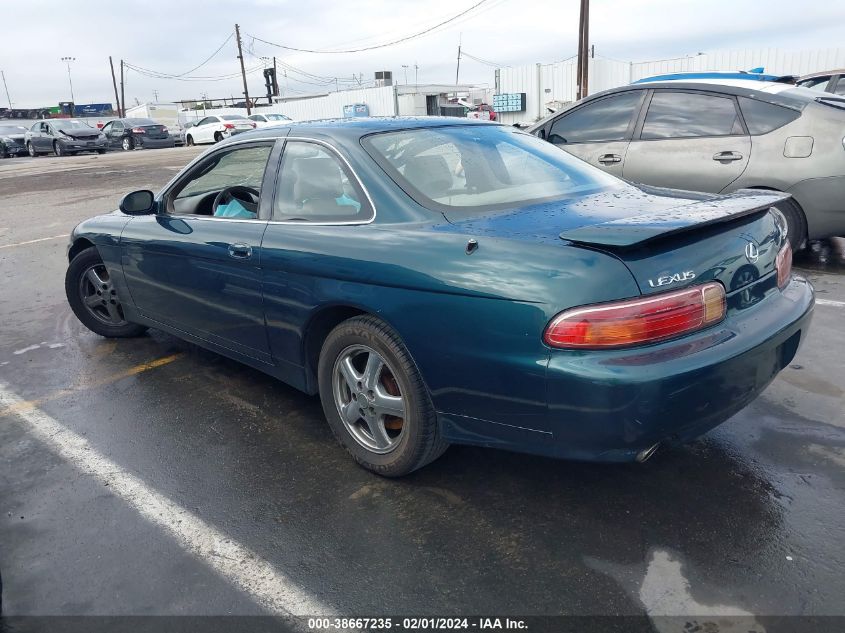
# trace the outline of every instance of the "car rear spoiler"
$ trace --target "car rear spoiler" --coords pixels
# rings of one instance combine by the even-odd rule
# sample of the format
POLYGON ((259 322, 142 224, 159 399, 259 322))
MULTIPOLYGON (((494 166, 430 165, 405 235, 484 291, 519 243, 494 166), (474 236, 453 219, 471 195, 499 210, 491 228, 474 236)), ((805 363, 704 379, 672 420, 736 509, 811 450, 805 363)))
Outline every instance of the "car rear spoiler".
POLYGON ((560 238, 577 243, 610 247, 625 248, 677 234, 767 211, 774 205, 792 196, 780 192, 755 190, 739 190, 729 195, 690 203, 673 208, 576 228, 560 233, 560 238))

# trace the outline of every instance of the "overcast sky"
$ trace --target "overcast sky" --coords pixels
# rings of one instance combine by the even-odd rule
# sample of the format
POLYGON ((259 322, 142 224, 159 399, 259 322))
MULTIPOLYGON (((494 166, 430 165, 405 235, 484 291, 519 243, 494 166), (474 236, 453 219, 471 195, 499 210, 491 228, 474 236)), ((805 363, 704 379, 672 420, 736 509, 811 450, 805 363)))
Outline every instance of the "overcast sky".
MULTIPOLYGON (((363 72, 364 81, 371 81, 374 70, 392 70, 398 83, 404 82, 406 64, 409 82, 413 83, 416 63, 419 83, 454 83, 458 40, 470 55, 505 65, 557 61, 577 52, 578 0, 488 0, 472 12, 426 36, 378 50, 344 54, 294 53, 253 40, 251 35, 290 46, 315 49, 356 48, 386 42, 423 30, 475 4, 478 0, 200 0, 189 2, 166 0, 103 2, 34 1, 3 3, 0 13, 4 27, 0 60, 14 107, 42 107, 70 98, 66 66, 59 60, 63 55, 76 57, 71 67, 76 104, 114 101, 107 56, 162 73, 181 74, 201 63, 224 41, 237 21, 242 27, 248 69, 262 65, 260 57, 276 55, 288 64, 317 76, 350 78, 363 72)), ((591 0, 591 39, 598 55, 634 61, 681 56, 701 51, 769 47, 793 50, 842 47, 845 3, 837 0, 591 0)), ((240 77, 218 81, 182 81, 150 78, 129 70, 126 79, 127 103, 152 101, 155 89, 161 101, 196 98, 204 92, 211 98, 242 94, 240 77)), ((239 71, 234 38, 210 62, 192 74, 219 77, 239 71)), ((461 83, 493 84, 494 68, 465 57, 461 64, 461 83)), ((281 86, 292 94, 327 90, 294 80, 315 81, 291 72, 281 86)), ((249 77, 250 94, 263 94, 263 79, 259 71, 249 77)), ((5 93, 0 93, 0 105, 9 106, 5 93)))

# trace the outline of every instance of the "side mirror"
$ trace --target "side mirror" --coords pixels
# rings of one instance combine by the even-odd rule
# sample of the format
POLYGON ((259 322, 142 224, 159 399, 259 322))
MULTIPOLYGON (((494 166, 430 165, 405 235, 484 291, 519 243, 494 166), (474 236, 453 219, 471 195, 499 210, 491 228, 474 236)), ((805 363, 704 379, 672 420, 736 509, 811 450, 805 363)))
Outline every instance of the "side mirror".
POLYGON ((155 201, 153 192, 148 190, 140 190, 128 194, 123 197, 118 208, 124 213, 130 215, 143 215, 152 213, 154 210, 154 205, 155 201))

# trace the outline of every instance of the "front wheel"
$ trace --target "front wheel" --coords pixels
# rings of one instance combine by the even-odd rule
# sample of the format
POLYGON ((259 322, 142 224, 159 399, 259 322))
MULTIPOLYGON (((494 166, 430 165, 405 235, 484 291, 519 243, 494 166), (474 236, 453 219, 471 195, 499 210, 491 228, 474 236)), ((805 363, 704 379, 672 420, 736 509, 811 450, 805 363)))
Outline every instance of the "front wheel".
POLYGON ((57 157, 65 156, 69 154, 64 148, 60 142, 55 141, 53 145, 54 152, 57 157))
POLYGON ((139 336, 148 329, 144 326, 128 322, 125 318, 120 300, 111 278, 95 247, 91 247, 77 254, 70 263, 66 274, 65 285, 66 295, 71 308, 79 320, 90 330, 104 337, 121 338, 139 336))
POLYGON ((321 351, 318 368, 319 391, 324 412, 334 435, 361 466, 383 476, 396 477, 407 474, 431 462, 442 454, 449 445, 440 436, 433 405, 419 371, 397 333, 381 320, 368 316, 352 318, 338 325, 328 336, 321 351))
POLYGON ((195 145, 193 137, 191 135, 187 135, 186 140, 187 147, 188 146, 193 146, 195 145))
POLYGON ((29 156, 34 158, 38 156, 38 153, 31 142, 27 142, 27 149, 29 156))

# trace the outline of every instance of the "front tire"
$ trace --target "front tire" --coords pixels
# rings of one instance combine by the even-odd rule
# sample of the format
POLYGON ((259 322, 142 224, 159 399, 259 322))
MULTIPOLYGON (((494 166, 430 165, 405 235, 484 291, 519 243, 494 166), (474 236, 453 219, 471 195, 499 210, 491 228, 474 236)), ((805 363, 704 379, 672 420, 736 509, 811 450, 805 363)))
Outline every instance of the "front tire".
POLYGON ((187 146, 194 146, 194 140, 192 136, 187 134, 186 141, 187 146))
POLYGON ((139 336, 146 331, 147 327, 126 321, 117 292, 106 268, 94 246, 77 254, 70 263, 66 274, 65 285, 66 295, 71 308, 79 320, 90 330, 102 336, 112 338, 122 338, 139 336))
POLYGON ((386 477, 400 477, 422 467, 439 457, 449 447, 439 434, 436 416, 428 391, 416 366, 397 333, 380 319, 369 316, 351 318, 337 326, 326 338, 319 358, 318 373, 319 390, 324 413, 336 438, 360 465, 373 472, 386 477))
POLYGON ((55 155, 58 157, 66 156, 68 154, 63 147, 58 141, 54 141, 53 147, 55 155))
POLYGON ((38 153, 31 142, 27 142, 27 149, 29 156, 34 158, 38 156, 39 155, 38 153))

